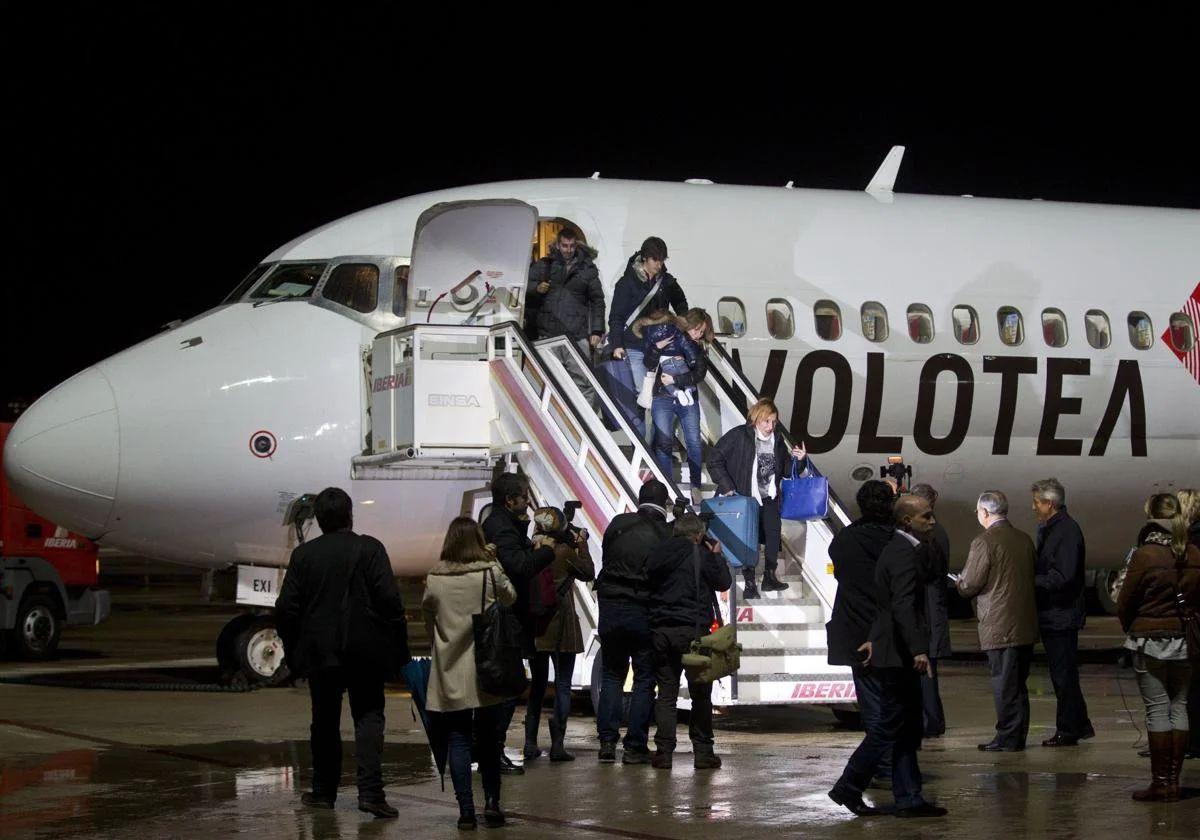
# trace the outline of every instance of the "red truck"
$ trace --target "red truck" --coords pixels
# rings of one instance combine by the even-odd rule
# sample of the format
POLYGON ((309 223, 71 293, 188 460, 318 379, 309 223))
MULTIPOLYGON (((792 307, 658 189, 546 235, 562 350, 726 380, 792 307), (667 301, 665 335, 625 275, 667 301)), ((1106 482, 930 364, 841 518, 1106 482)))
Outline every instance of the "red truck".
MULTIPOLYGON (((64 625, 95 625, 109 616, 111 601, 108 592, 97 588, 99 573, 98 546, 92 541, 59 527, 28 509, 8 486, 0 463, 0 638, 11 653, 26 659, 47 659, 55 653, 64 625)), ((12 425, 0 422, 0 452, 12 425)))

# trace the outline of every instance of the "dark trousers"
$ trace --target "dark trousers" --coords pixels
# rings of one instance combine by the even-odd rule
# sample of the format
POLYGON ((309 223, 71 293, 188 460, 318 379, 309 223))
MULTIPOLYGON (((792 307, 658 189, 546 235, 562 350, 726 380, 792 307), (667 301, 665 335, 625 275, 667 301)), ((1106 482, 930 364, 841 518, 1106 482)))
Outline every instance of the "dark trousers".
POLYGON ((553 738, 556 728, 560 732, 564 731, 570 710, 571 698, 571 682, 576 654, 559 652, 538 652, 530 662, 531 677, 529 699, 526 710, 526 743, 536 743, 541 713, 541 709, 549 677, 549 664, 553 658, 555 676, 554 681, 555 693, 553 710, 551 720, 551 733, 553 738))
POLYGON ((1189 728, 1191 734, 1189 750, 1200 754, 1200 667, 1194 667, 1188 698, 1188 706, 1189 728))
POLYGON ((499 800, 501 783, 500 766, 501 745, 494 737, 502 710, 499 704, 490 706, 444 713, 430 712, 434 725, 446 733, 448 745, 448 763, 456 798, 462 808, 474 808, 471 772, 472 756, 478 761, 485 797, 499 800))
MULTIPOLYGON (((880 680, 867 677, 870 669, 855 666, 852 671, 856 689, 856 695, 864 731, 878 731, 881 718, 880 680)), ((890 780, 892 773, 892 753, 885 753, 879 758, 875 774, 876 778, 890 780)))
POLYGON ((627 750, 643 751, 648 749, 648 732, 654 697, 654 663, 647 610, 639 605, 619 600, 601 599, 599 605, 599 633, 601 642, 602 676, 597 722, 599 740, 603 743, 615 743, 619 738, 623 712, 624 686, 631 662, 633 669, 633 683, 628 715, 628 723, 624 745, 627 750))
POLYGON ((354 721, 358 795, 361 800, 378 801, 384 798, 381 764, 384 741, 384 683, 378 675, 365 676, 337 668, 329 668, 310 674, 309 681, 312 715, 310 732, 313 767, 313 794, 333 800, 336 796, 342 770, 342 746, 340 728, 343 693, 348 693, 351 712, 354 721))
POLYGON ((937 667, 938 660, 930 657, 928 673, 920 678, 923 703, 923 729, 925 737, 936 737, 944 734, 946 727, 944 708, 940 695, 937 667))
POLYGON ((1032 644, 986 651, 989 665, 996 717, 996 732, 993 742, 1008 747, 1025 747, 1030 723, 1030 708, 1027 684, 1033 652, 1032 644))
POLYGON ((778 499, 763 497, 760 507, 759 542, 764 548, 764 566, 765 572, 776 573, 781 545, 781 538, 782 522, 778 499))
POLYGON ((890 753, 892 759, 892 790, 898 808, 916 807, 924 802, 921 791, 922 779, 917 760, 917 751, 922 737, 922 705, 919 675, 910 668, 864 668, 861 682, 871 691, 877 692, 879 699, 879 717, 877 725, 868 729, 862 741, 850 758, 834 789, 851 798, 860 797, 878 768, 881 759, 890 753))
MULTIPOLYGON (((674 752, 677 741, 676 735, 678 720, 677 703, 683 669, 681 658, 690 648, 691 643, 697 636, 695 629, 690 627, 654 628, 652 638, 658 695, 655 704, 656 731, 654 739, 658 751, 668 753, 674 752)), ((712 682, 697 683, 689 679, 688 684, 692 707, 690 717, 689 735, 696 755, 713 753, 712 682)))
POLYGON ((1083 736, 1091 726, 1086 705, 1080 686, 1078 663, 1078 630, 1056 631, 1042 630, 1042 641, 1046 651, 1050 674, 1057 701, 1056 730, 1058 734, 1076 738, 1083 736))

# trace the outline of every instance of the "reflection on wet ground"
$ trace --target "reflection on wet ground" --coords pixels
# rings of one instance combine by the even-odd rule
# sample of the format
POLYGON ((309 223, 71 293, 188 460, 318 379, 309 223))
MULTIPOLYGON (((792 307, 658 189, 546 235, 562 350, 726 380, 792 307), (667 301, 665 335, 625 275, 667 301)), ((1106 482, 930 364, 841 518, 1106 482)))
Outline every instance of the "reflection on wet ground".
MULTIPOLYGON (((1132 803, 1128 794, 1147 782, 1148 765, 1133 749, 1143 720, 1129 672, 1108 664, 1084 667, 1084 688, 1100 735, 1076 749, 1031 749, 1019 754, 983 755, 974 746, 990 737, 992 710, 986 670, 972 663, 950 663, 943 670, 942 682, 950 728, 945 738, 926 742, 920 757, 928 794, 952 811, 946 820, 911 823, 893 818, 855 819, 825 797, 860 736, 820 708, 737 709, 718 715, 717 745, 726 765, 716 773, 695 773, 685 752, 668 774, 645 766, 596 765, 593 717, 573 718, 568 741, 579 760, 569 764, 532 763, 525 777, 505 777, 503 798, 513 824, 502 833, 523 838, 622 837, 638 840, 830 835, 837 837, 926 838, 981 836, 1068 838, 1200 838, 1200 761, 1189 762, 1187 800, 1172 806, 1132 803)), ((356 810, 348 712, 342 729, 347 750, 342 792, 334 811, 310 811, 299 806, 298 793, 309 785, 308 696, 302 688, 228 695, 111 691, 0 685, 0 836, 8 837, 199 837, 247 834, 256 838, 365 836, 456 837, 454 794, 443 792, 405 694, 388 692, 388 741, 384 769, 388 795, 402 813, 399 822, 377 821, 356 810)), ((1035 745, 1054 716, 1054 700, 1044 668, 1036 665, 1031 682, 1035 745)), ((522 714, 518 713, 509 743, 519 745, 522 714)), ((889 803, 890 794, 873 791, 878 802, 889 803)))

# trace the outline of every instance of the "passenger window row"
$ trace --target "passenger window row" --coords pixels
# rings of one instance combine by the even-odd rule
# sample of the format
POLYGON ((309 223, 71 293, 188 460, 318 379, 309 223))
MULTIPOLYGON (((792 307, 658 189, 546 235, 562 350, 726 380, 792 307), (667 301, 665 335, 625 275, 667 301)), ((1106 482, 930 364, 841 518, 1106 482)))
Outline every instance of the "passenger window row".
MULTIPOLYGON (((766 302, 766 323, 769 336, 778 339, 791 339, 796 329, 791 302, 783 298, 772 298, 766 302)), ((832 300, 817 300, 812 307, 816 334, 823 340, 835 341, 841 338, 843 330, 840 306, 832 300)), ((747 332, 746 308, 739 298, 723 296, 718 303, 719 333, 739 338, 747 332)), ((951 309, 951 328, 956 341, 963 345, 975 345, 981 338, 980 317, 972 306, 958 305, 951 309)), ((869 341, 878 343, 889 339, 888 312, 881 302, 869 301, 861 306, 860 313, 862 334, 869 341)), ((1019 346, 1025 342, 1025 327, 1022 313, 1014 306, 1000 306, 996 312, 996 328, 1001 342, 1008 346, 1019 346)), ((915 303, 907 306, 906 317, 909 337, 916 344, 932 343, 935 332, 933 311, 926 304, 915 303)), ((1068 318, 1060 308, 1045 308, 1041 314, 1042 338, 1047 347, 1066 347, 1069 339, 1068 318)), ((1105 349, 1111 345, 1112 334, 1109 316, 1100 309, 1089 309, 1083 319, 1085 337, 1092 348, 1105 349)), ((1190 352, 1196 343, 1195 324, 1186 312, 1175 312, 1169 318, 1168 340, 1178 352, 1190 352)), ((1143 311, 1131 311, 1126 318, 1130 345, 1139 350, 1150 349, 1155 341, 1151 317, 1143 311)))

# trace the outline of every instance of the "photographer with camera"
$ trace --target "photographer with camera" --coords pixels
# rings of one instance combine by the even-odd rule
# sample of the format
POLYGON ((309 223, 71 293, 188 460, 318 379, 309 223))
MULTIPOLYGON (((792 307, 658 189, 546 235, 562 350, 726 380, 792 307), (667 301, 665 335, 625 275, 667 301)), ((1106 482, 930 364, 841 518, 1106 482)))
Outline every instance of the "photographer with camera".
MULTIPOLYGON (((732 576, 717 541, 705 538, 705 524, 699 515, 688 513, 675 520, 672 537, 650 553, 646 566, 649 587, 650 623, 658 692, 655 708, 656 731, 655 736, 656 752, 651 763, 656 769, 671 769, 676 745, 677 701, 683 668, 682 656, 690 650, 691 642, 707 634, 717 616, 714 608, 715 592, 728 590, 732 584, 732 576)), ((712 682, 694 682, 689 674, 688 687, 692 705, 689 732, 693 747, 695 769, 718 769, 722 759, 713 753, 712 682)))

